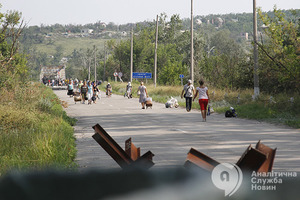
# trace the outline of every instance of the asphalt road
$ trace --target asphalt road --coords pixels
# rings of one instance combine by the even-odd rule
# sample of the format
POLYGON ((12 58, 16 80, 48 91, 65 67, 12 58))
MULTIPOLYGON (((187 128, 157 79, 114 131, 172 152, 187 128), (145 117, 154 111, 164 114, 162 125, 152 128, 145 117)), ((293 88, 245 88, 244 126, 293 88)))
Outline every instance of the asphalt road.
POLYGON ((265 144, 273 148, 277 147, 277 151, 273 169, 275 171, 293 171, 300 172, 300 130, 256 121, 237 118, 225 118, 224 115, 217 114, 213 114, 207 118, 207 122, 202 122, 201 115, 198 110, 193 110, 188 113, 182 108, 165 108, 164 104, 153 102, 153 109, 142 110, 140 105, 137 99, 127 99, 122 96, 114 95, 110 98, 106 98, 103 92, 101 100, 92 105, 74 103, 73 98, 68 97, 65 90, 56 90, 55 93, 62 100, 68 102, 69 107, 65 109, 68 115, 79 119, 75 128, 75 136, 77 140, 77 155, 76 162, 78 163, 80 171, 95 169, 105 169, 120 168, 116 162, 104 151, 92 137, 94 133, 92 126, 98 123, 111 135, 123 149, 125 145, 125 140, 131 137, 133 142, 137 147, 141 147, 141 154, 151 150, 155 155, 153 159, 155 166, 152 168, 169 168, 182 166, 186 159, 186 156, 191 147, 196 149, 220 162, 225 162, 236 163, 239 158, 250 144, 255 145, 259 139, 265 144))

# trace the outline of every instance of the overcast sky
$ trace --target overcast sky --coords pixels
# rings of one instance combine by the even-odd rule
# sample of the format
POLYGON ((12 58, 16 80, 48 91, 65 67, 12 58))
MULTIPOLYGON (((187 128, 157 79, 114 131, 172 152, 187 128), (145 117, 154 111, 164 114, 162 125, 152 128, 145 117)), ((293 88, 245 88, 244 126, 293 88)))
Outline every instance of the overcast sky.
MULTIPOLYGON (((165 12, 169 17, 174 14, 179 14, 181 18, 185 18, 190 17, 190 8, 191 0, 1 0, 2 7, 0 12, 5 12, 8 10, 16 10, 22 12, 22 16, 29 25, 39 25, 44 24, 49 25, 57 23, 62 24, 81 24, 94 23, 98 21, 107 22, 113 22, 117 24, 133 23, 148 20, 154 20, 157 14, 165 12)), ((199 15, 218 14, 252 12, 253 0, 194 0, 194 16, 199 15)), ((262 8, 264 12, 272 10, 275 3, 279 9, 300 9, 300 0, 257 0, 257 6, 262 8)))

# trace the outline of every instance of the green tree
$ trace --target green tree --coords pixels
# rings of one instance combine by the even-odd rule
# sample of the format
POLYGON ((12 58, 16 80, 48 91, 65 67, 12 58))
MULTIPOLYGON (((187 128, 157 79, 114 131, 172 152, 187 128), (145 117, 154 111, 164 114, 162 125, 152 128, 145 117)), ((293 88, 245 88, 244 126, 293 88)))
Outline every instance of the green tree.
MULTIPOLYGON (((16 80, 21 77, 25 78, 27 74, 26 57, 18 53, 19 45, 18 40, 24 28, 24 23, 21 19, 21 13, 14 11, 8 11, 6 14, 0 13, 0 68, 0 87, 6 86, 10 87, 16 80)), ((1 3, 0 6, 1 9, 1 3)))
POLYGON ((246 54, 241 47, 235 40, 230 37, 230 32, 227 30, 221 30, 214 34, 211 38, 209 47, 212 47, 206 52, 204 52, 204 58, 200 61, 199 65, 200 71, 203 77, 213 85, 217 87, 226 88, 237 88, 242 87, 240 78, 245 78, 241 75, 245 69, 246 54))
MULTIPOLYGON (((278 92, 283 90, 288 91, 292 91, 295 89, 300 91, 300 67, 299 44, 300 46, 299 37, 299 24, 297 21, 286 19, 284 12, 274 7, 273 16, 268 15, 263 13, 260 9, 258 11, 260 18, 267 28, 264 29, 264 39, 263 43, 258 43, 259 48, 260 52, 260 64, 261 68, 260 73, 260 77, 264 77, 264 79, 260 80, 264 89, 269 91, 278 92)), ((295 12, 293 14, 299 17, 299 13, 295 12)))
POLYGON ((165 45, 161 45, 159 49, 158 50, 158 81, 159 83, 164 85, 165 84, 173 85, 180 84, 180 81, 179 74, 183 74, 186 76, 188 75, 187 71, 187 66, 182 63, 183 56, 177 52, 177 46, 174 44, 167 44, 165 45))

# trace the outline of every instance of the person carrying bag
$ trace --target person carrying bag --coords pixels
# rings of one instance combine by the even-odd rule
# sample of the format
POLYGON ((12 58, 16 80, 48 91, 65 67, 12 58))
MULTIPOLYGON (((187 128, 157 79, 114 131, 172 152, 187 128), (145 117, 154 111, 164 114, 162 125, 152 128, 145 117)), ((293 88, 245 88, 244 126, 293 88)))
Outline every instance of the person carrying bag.
POLYGON ((190 80, 188 80, 188 82, 184 87, 181 94, 181 98, 183 98, 183 96, 186 100, 186 108, 187 112, 191 112, 190 111, 192 107, 192 99, 194 95, 195 91, 193 84, 192 86, 192 81, 190 80))

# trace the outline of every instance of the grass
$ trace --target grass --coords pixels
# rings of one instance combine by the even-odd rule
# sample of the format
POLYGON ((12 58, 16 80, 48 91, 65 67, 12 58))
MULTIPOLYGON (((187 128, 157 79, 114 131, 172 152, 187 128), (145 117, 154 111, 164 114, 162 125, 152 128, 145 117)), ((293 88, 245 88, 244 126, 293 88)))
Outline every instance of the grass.
MULTIPOLYGON (((254 100, 252 98, 253 90, 250 89, 246 90, 223 90, 209 87, 210 103, 211 107, 218 113, 223 114, 233 106, 238 114, 238 117, 268 122, 270 123, 286 125, 295 128, 300 128, 300 98, 299 94, 279 94, 272 96, 269 94, 261 93, 258 99, 254 100), (293 97, 293 101, 291 101, 290 97, 293 97)), ((185 107, 185 100, 180 97, 183 86, 157 86, 156 89, 152 83, 146 85, 148 93, 155 102, 165 103, 169 100, 171 96, 175 97, 178 101, 181 107, 185 107)), ((124 95, 127 83, 111 82, 113 89, 113 93, 124 95)), ((133 81, 133 97, 137 97, 137 89, 139 85, 139 82, 133 81)), ((193 109, 200 109, 200 105, 196 102, 192 104, 193 109)), ((101 85, 103 90, 106 83, 101 85)))
POLYGON ((1 88, 1 96, 7 98, 1 98, 0 105, 0 176, 12 170, 39 169, 47 167, 55 167, 69 169, 75 167, 74 160, 76 154, 74 133, 72 125, 76 124, 76 120, 68 117, 60 104, 60 102, 52 90, 37 83, 33 84, 18 85, 13 90, 9 91, 1 88))
POLYGON ((66 56, 70 55, 73 51, 75 49, 79 50, 80 48, 85 49, 89 48, 92 49, 94 44, 101 52, 104 48, 104 44, 106 40, 104 39, 97 39, 82 37, 72 38, 68 38, 61 36, 51 36, 54 37, 50 39, 54 41, 54 44, 50 44, 46 41, 40 44, 36 44, 34 45, 37 49, 37 51, 43 52, 49 54, 49 55, 53 55, 56 53, 56 49, 59 45, 63 47, 63 55, 66 56))

